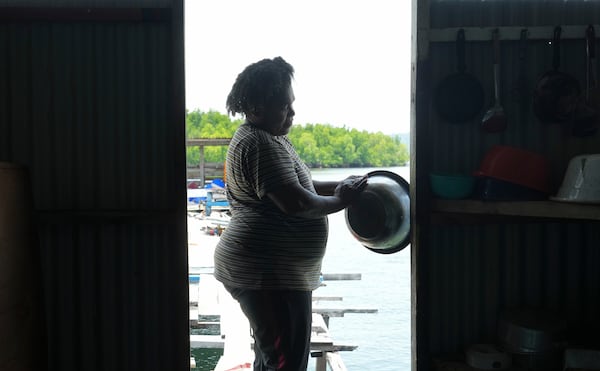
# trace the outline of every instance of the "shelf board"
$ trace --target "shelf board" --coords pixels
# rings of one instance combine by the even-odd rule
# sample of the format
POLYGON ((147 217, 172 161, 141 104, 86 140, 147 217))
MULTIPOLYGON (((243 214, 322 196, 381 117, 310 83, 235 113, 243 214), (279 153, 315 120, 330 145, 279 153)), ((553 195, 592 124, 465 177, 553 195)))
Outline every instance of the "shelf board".
POLYGON ((433 199, 431 202, 431 211, 435 213, 463 214, 476 215, 501 216, 508 216, 538 218, 570 219, 581 220, 589 220, 600 221, 600 205, 594 204, 581 204, 550 201, 504 201, 500 202, 492 201, 464 200, 453 200, 433 199))
MULTIPOLYGON (((516 41, 520 39, 522 30, 527 30, 527 40, 537 40, 552 41, 555 26, 508 26, 506 27, 463 27, 441 28, 434 28, 430 29, 428 35, 429 41, 434 43, 443 42, 456 42, 456 36, 459 29, 463 29, 465 33, 466 42, 477 41, 491 41, 493 31, 498 30, 500 41, 509 40, 516 41)), ((585 39, 586 31, 588 24, 582 25, 561 25, 561 40, 568 39, 585 39)), ((593 25, 597 30, 600 25, 593 25)))

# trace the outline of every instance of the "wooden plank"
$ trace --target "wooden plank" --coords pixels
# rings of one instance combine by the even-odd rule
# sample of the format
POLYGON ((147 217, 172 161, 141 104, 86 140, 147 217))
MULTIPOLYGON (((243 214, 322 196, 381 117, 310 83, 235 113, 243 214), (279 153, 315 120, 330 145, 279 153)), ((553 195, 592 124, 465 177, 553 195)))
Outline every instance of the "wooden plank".
POLYGON ((312 313, 312 331, 317 333, 328 333, 328 327, 321 314, 316 313, 312 313))
POLYGON ((231 138, 200 138, 198 139, 187 139, 186 142, 186 146, 190 147, 191 146, 224 146, 229 145, 230 141, 231 143, 231 138))
POLYGON ((329 369, 332 371, 347 371, 347 369, 345 365, 342 360, 341 355, 337 352, 327 352, 326 354, 327 364, 329 365, 329 369))
POLYGON ((322 355, 316 358, 316 360, 315 371, 326 371, 326 367, 327 363, 326 361, 326 357, 323 356, 323 353, 322 355))
POLYGON ((186 170, 188 182, 195 180, 197 183, 202 184, 208 180, 217 179, 222 179, 224 176, 224 167, 212 167, 206 166, 202 167, 198 167, 188 168, 186 170), (202 181, 204 178, 204 182, 202 181))
POLYGON ((325 281, 346 280, 361 280, 361 274, 359 273, 334 273, 330 274, 323 274, 323 280, 325 281))
POLYGON ((90 209, 86 210, 82 209, 76 210, 71 209, 67 210, 51 209, 37 209, 34 213, 35 221, 43 225, 61 225, 65 224, 88 225, 123 224, 175 224, 179 221, 180 214, 179 210, 173 209, 135 210, 106 210, 90 209))
POLYGON ((198 321, 190 320, 190 328, 195 329, 213 329, 215 330, 220 328, 220 322, 214 322, 198 321))
POLYGON ((551 201, 526 201, 496 202, 490 201, 486 202, 475 200, 451 200, 433 199, 431 202, 431 210, 435 212, 499 216, 514 216, 534 218, 541 218, 595 220, 600 220, 600 205, 584 204, 579 204, 551 201))
POLYGON ((311 336, 311 349, 320 349, 318 350, 326 349, 330 349, 333 345, 333 341, 330 336, 326 333, 322 333, 318 334, 316 333, 312 333, 311 336))
POLYGON ((207 348, 224 349, 224 339, 219 335, 190 335, 190 347, 195 349, 198 348, 207 348))
POLYGON ((313 308, 313 312, 320 314, 324 316, 333 317, 344 317, 345 314, 350 313, 377 313, 379 309, 371 308, 313 308))
POLYGON ((343 301, 343 297, 335 296, 313 296, 312 299, 314 301, 343 301))
POLYGON ((326 344, 322 344, 314 343, 312 344, 311 345, 311 350, 314 351, 330 352, 339 351, 352 351, 358 348, 358 345, 348 344, 335 344, 335 343, 330 345, 326 344))
POLYGON ((145 22, 168 21, 172 19, 171 9, 165 8, 104 8, 82 7, 56 7, 52 8, 44 7, 3 7, 0 16, 0 21, 27 22, 145 22))
MULTIPOLYGON (((455 42, 458 30, 462 28, 465 32, 465 38, 467 42, 476 41, 483 41, 487 42, 491 40, 492 31, 498 28, 500 40, 519 41, 521 30, 526 29, 528 34, 527 40, 535 40, 552 41, 554 30, 554 26, 537 26, 533 27, 524 25, 525 26, 488 27, 458 27, 435 29, 429 29, 429 41, 433 43, 440 42, 455 42)), ((585 39, 585 31, 588 25, 561 25, 561 39, 585 39)), ((600 25, 593 25, 597 30, 600 25)))

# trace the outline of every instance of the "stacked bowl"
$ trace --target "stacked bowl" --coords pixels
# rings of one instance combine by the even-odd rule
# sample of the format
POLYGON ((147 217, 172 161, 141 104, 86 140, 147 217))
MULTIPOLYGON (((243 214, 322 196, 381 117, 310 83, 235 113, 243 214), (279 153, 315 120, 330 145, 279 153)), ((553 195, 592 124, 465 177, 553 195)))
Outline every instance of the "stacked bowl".
POLYGON ((540 200, 547 199, 551 191, 549 179, 549 164, 546 158, 537 153, 514 147, 496 145, 489 150, 484 157, 479 168, 474 174, 479 178, 475 195, 484 200, 540 200))

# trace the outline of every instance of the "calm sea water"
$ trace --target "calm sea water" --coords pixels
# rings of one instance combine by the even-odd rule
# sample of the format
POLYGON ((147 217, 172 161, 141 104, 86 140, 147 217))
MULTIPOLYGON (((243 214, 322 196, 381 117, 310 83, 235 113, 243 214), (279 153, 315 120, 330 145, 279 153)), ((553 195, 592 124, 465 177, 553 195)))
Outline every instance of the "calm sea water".
MULTIPOLYGON (((332 281, 314 291, 314 296, 343 296, 343 302, 321 302, 319 306, 342 308, 378 308, 378 313, 364 313, 348 314, 340 318, 331 318, 329 326, 332 337, 336 343, 359 345, 356 350, 342 353, 342 358, 349 371, 399 371, 410 370, 411 355, 410 278, 410 246, 394 254, 386 255, 373 252, 363 247, 350 233, 346 225, 344 211, 329 216, 330 231, 326 254, 323 263, 323 273, 360 273, 362 276, 360 281, 332 281)), ((349 175, 361 175, 373 170, 386 170, 395 172, 410 182, 409 167, 372 169, 367 168, 353 169, 316 169, 312 171, 314 180, 340 180, 349 175)), ((314 361, 311 360, 311 369, 314 369, 314 361)))
MULTIPOLYGON (((314 292, 314 296, 341 296, 344 300, 318 303, 319 307, 336 308, 358 308, 377 309, 378 313, 351 313, 339 318, 332 317, 329 324, 330 333, 335 343, 359 345, 356 350, 341 353, 344 363, 349 371, 399 371, 410 370, 411 351, 410 300, 410 247, 391 255, 378 254, 363 247, 350 233, 345 222, 345 215, 343 211, 329 216, 329 239, 322 269, 323 273, 361 273, 361 280, 351 281, 330 281, 314 292)), ((365 168, 317 169, 311 170, 314 180, 340 180, 349 175, 362 175, 374 170, 384 170, 393 171, 409 181, 409 167, 396 167, 394 168, 365 168)), ((223 350, 194 350, 193 354, 198 362, 198 370, 212 370, 223 350)), ((314 371, 315 359, 309 361, 309 371, 314 371)))

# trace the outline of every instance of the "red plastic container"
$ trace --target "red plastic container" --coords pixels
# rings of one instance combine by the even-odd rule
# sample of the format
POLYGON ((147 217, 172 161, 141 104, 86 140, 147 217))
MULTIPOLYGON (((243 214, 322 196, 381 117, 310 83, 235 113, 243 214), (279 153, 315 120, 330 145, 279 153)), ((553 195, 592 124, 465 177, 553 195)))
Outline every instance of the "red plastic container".
POLYGON ((526 187, 549 194, 551 193, 551 189, 549 179, 549 164, 546 158, 537 153, 513 147, 505 146, 493 146, 486 154, 481 162, 479 170, 475 171, 474 175, 480 177, 487 177, 501 180, 526 187))

